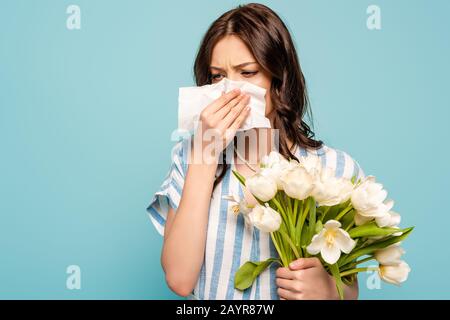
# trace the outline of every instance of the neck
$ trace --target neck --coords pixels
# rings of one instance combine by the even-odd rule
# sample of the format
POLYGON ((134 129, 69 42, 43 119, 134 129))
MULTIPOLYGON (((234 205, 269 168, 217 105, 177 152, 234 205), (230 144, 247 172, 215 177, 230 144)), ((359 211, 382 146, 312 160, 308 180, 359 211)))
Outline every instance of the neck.
POLYGON ((254 165, 258 165, 262 157, 269 154, 272 151, 276 151, 276 141, 274 135, 275 131, 270 128, 255 128, 242 132, 238 133, 237 137, 237 143, 235 147, 240 156, 246 160, 249 164, 254 165))
MULTIPOLYGON (((274 120, 275 113, 272 112, 266 116, 270 120, 271 128, 255 128, 237 133, 238 141, 235 147, 239 153, 240 156, 251 165, 258 165, 262 157, 269 154, 272 151, 279 151, 279 140, 278 130, 275 129, 274 120)), ((290 150, 293 150, 293 142, 287 139, 287 145, 290 150)))

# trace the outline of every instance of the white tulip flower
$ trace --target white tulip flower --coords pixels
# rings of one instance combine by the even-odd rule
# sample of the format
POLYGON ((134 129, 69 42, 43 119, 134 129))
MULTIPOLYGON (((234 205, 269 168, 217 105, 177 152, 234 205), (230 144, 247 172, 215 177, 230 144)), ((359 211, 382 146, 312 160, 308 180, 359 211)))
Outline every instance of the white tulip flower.
POLYGON ((266 206, 256 205, 251 211, 248 215, 249 222, 257 228, 264 232, 269 232, 267 233, 273 232, 278 230, 281 224, 282 219, 279 213, 271 208, 266 204, 266 206))
POLYGON ((251 209, 248 204, 243 198, 241 201, 240 197, 235 194, 230 194, 232 195, 225 195, 221 198, 227 200, 233 203, 229 208, 229 212, 235 215, 236 217, 239 213, 243 213, 244 217, 251 211, 251 209))
POLYGON ((270 200, 274 197, 278 190, 277 185, 274 179, 269 175, 268 175, 262 171, 246 179, 246 186, 253 195, 258 199, 264 202, 266 202, 270 200))
POLYGON ((307 248, 307 252, 313 255, 318 254, 320 251, 322 257, 327 263, 332 264, 336 263, 340 257, 341 251, 348 254, 352 251, 356 244, 356 240, 355 242, 346 231, 341 228, 341 223, 335 220, 329 220, 324 225, 320 233, 313 236, 311 243, 307 248))
POLYGON ((375 259, 379 262, 380 265, 397 265, 401 263, 401 258, 405 251, 401 248, 399 243, 396 243, 396 244, 389 246, 385 248, 381 249, 375 251, 374 254, 375 259))
POLYGON ((263 156, 261 160, 261 166, 264 168, 271 168, 280 165, 282 166, 287 164, 288 162, 282 155, 275 151, 271 151, 268 155, 263 156))
POLYGON ((301 200, 305 199, 310 196, 312 190, 314 186, 313 179, 306 169, 300 165, 296 165, 289 169, 284 171, 280 179, 282 187, 284 191, 289 197, 301 200))
POLYGON ((374 217, 367 217, 360 215, 356 210, 354 218, 356 226, 359 226, 368 222, 374 219, 372 218, 374 217))
POLYGON ((368 176, 355 188, 351 195, 351 202, 356 211, 355 220, 356 224, 359 225, 376 218, 382 218, 390 211, 394 204, 393 200, 385 201, 387 195, 387 191, 383 189, 383 185, 375 182, 375 176, 368 176))
POLYGON ((322 169, 321 159, 317 156, 308 154, 309 155, 305 157, 301 157, 299 160, 301 166, 303 166, 312 177, 316 177, 317 176, 321 173, 322 169))
POLYGON ((401 218, 400 214, 391 210, 392 211, 390 211, 384 215, 375 219, 378 226, 381 227, 396 227, 400 224, 401 220, 401 218))
POLYGON ((405 261, 401 261, 399 264, 395 265, 380 265, 379 268, 379 274, 381 279, 389 283, 395 284, 398 285, 407 280, 409 273, 411 270, 409 266, 405 261))
POLYGON ((351 181, 347 179, 343 178, 336 178, 333 171, 329 168, 323 168, 321 172, 317 177, 314 183, 314 187, 311 194, 318 203, 319 206, 333 206, 344 202, 348 200, 352 193, 353 189, 353 185, 351 181))
POLYGON ((262 174, 271 178, 276 182, 278 190, 282 190, 282 186, 280 178, 284 170, 288 169, 290 166, 290 162, 287 160, 280 154, 278 152, 272 151, 268 156, 264 156, 261 161, 261 172, 262 174))

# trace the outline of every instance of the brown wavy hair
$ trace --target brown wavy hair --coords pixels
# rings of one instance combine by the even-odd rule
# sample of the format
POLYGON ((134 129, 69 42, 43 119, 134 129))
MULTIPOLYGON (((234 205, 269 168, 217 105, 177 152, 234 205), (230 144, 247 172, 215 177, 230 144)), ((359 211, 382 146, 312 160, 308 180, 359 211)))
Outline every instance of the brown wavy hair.
MULTIPOLYGON (((305 148, 319 149, 324 142, 314 139, 314 133, 303 119, 306 113, 312 123, 312 115, 309 105, 305 80, 298 59, 296 50, 288 29, 279 16, 267 6, 255 3, 241 5, 223 14, 211 24, 200 45, 194 64, 194 73, 196 85, 200 86, 212 83, 212 76, 210 70, 210 66, 213 48, 218 41, 228 35, 236 35, 248 46, 259 65, 272 76, 270 92, 272 103, 275 110, 274 127, 279 130, 279 151, 284 157, 298 160, 289 149, 286 138, 290 139, 295 145, 305 148)), ((214 183, 214 187, 222 180, 229 166, 225 161, 225 153, 221 167, 221 171, 214 183)))

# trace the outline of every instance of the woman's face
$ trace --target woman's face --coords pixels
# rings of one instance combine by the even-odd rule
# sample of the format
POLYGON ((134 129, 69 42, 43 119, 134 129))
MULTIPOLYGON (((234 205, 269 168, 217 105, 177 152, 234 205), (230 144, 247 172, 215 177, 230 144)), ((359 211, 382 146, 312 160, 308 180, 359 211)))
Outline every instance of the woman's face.
POLYGON ((272 105, 270 97, 271 76, 257 63, 251 52, 240 38, 234 35, 228 35, 220 40, 213 49, 211 61, 210 71, 212 75, 212 83, 218 82, 224 78, 235 81, 245 81, 266 89, 266 93, 265 97, 266 103, 266 117, 272 112, 272 105))

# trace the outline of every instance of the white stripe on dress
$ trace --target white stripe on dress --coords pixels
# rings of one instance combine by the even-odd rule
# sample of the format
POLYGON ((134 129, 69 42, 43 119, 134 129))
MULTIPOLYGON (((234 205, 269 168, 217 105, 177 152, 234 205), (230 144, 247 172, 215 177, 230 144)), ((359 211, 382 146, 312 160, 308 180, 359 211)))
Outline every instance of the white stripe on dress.
MULTIPOLYGON (((260 300, 270 300, 270 286, 271 288, 270 271, 268 267, 262 274, 261 272, 260 281, 260 300)), ((264 232, 260 232, 259 237, 260 235, 260 241, 259 245, 260 249, 260 260, 263 261, 270 258, 270 243, 271 239, 269 234, 264 232)))
POLYGON ((208 234, 206 243, 205 260, 205 266, 206 270, 205 275, 206 276, 205 283, 205 289, 204 296, 206 300, 208 296, 209 297, 211 282, 215 253, 215 249, 217 234, 219 220, 219 216, 221 201, 227 201, 220 198, 223 193, 222 190, 222 183, 219 183, 216 187, 213 193, 213 198, 211 201, 209 218, 208 227, 208 234))
MULTIPOLYGON (((219 284, 217 290, 217 299, 225 299, 227 291, 230 275, 231 277, 231 270, 234 252, 234 242, 237 223, 236 222, 236 216, 227 212, 226 227, 226 232, 224 242, 224 246, 221 271, 219 277, 219 284)), ((238 189, 238 184, 239 182, 230 171, 229 190, 225 195, 229 195, 233 191, 238 189)), ((225 200, 221 200, 228 202, 228 209, 232 205, 230 201, 225 200)))
POLYGON ((326 150, 326 167, 331 168, 335 173, 336 169, 336 156, 337 158, 336 152, 335 150, 330 148, 326 150))
MULTIPOLYGON (((250 255, 253 238, 252 235, 253 231, 253 227, 250 225, 246 225, 244 231, 242 247, 240 259, 240 265, 239 267, 250 259, 250 255)), ((238 300, 242 300, 243 296, 243 291, 237 290, 235 290, 234 297, 234 299, 238 300)))
POLYGON ((345 160, 345 166, 343 172, 343 176, 344 178, 351 179, 354 171, 355 163, 347 153, 343 152, 345 160))

